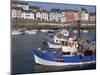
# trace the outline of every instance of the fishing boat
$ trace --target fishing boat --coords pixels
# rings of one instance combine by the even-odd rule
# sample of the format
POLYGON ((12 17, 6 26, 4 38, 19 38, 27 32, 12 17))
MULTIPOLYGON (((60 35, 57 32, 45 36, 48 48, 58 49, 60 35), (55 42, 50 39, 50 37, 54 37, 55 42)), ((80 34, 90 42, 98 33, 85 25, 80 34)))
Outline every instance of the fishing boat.
POLYGON ((61 40, 63 39, 67 39, 68 35, 69 37, 69 32, 67 30, 63 29, 64 30, 59 31, 52 37, 48 38, 48 39, 47 43, 49 48, 61 48, 61 40))
POLYGON ((66 66, 70 65, 68 66, 72 65, 76 65, 87 64, 96 63, 96 60, 95 55, 94 57, 91 50, 87 50, 83 52, 83 53, 78 51, 78 46, 76 45, 78 45, 76 40, 70 40, 68 41, 63 39, 61 42, 62 43, 61 48, 62 49, 43 49, 39 48, 37 49, 33 49, 34 56, 35 62, 35 63, 43 65, 52 66, 66 66))

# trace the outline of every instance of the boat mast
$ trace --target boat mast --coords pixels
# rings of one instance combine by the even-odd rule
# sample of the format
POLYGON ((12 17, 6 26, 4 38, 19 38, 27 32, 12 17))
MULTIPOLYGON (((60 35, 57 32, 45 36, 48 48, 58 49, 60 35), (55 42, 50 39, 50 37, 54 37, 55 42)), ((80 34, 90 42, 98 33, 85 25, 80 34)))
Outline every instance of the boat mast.
MULTIPOLYGON (((78 25, 78 36, 80 41, 80 30, 82 23, 82 8, 80 8, 79 11, 78 16, 79 14, 79 19, 77 23, 78 25)), ((84 65, 84 60, 82 60, 83 62, 84 65)), ((84 57, 83 55, 81 59, 84 57)), ((83 67, 83 65, 80 66, 83 67)), ((79 44, 79 41, 78 42, 79 44)))
POLYGON ((78 34, 79 40, 80 38, 80 29, 81 25, 82 21, 81 23, 82 19, 82 8, 80 8, 78 12, 79 20, 78 19, 77 24, 78 34))

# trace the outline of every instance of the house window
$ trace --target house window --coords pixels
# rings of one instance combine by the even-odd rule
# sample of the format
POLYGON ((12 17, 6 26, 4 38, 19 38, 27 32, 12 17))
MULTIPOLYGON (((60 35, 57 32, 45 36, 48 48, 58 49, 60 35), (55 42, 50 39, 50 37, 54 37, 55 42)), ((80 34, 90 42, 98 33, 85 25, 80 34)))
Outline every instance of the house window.
POLYGON ((29 16, 31 15, 27 15, 25 16, 29 16))
POLYGON ((16 13, 13 13, 13 17, 16 17, 16 13))

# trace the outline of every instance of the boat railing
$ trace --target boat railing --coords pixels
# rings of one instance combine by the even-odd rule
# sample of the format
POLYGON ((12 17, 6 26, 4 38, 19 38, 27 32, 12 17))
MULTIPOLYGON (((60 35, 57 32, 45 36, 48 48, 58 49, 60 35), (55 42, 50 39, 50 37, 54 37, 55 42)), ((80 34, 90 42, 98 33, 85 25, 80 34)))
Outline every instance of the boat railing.
POLYGON ((48 55, 61 56, 79 56, 81 58, 85 56, 93 56, 93 51, 91 50, 86 50, 81 52, 77 51, 79 52, 72 52, 74 53, 68 52, 64 52, 61 50, 50 49, 46 49, 38 48, 37 47, 36 52, 40 53, 38 52, 48 55))

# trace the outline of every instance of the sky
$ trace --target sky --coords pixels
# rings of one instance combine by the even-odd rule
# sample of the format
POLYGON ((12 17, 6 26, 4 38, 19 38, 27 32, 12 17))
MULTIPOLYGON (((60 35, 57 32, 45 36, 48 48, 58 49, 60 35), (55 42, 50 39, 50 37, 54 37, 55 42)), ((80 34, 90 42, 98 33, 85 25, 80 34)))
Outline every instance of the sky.
POLYGON ((96 7, 91 5, 77 5, 73 4, 75 5, 71 4, 67 4, 57 3, 53 3, 41 2, 37 2, 29 1, 29 3, 28 1, 29 5, 33 6, 37 6, 43 9, 45 9, 49 10, 53 8, 62 9, 68 9, 79 10, 80 7, 81 9, 81 7, 86 9, 89 13, 94 12, 96 12, 96 7))

